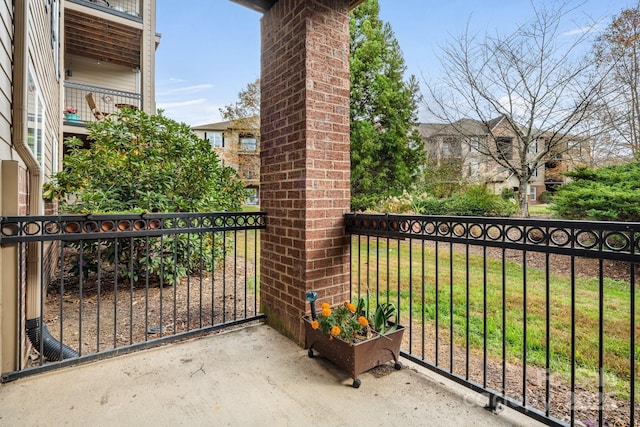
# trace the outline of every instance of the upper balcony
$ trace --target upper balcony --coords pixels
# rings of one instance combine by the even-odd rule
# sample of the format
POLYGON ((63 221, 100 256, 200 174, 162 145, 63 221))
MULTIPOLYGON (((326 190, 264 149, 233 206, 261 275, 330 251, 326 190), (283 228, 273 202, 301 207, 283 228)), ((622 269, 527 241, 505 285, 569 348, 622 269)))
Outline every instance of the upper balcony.
POLYGON ((141 67, 141 44, 143 32, 143 21, 140 0, 67 0, 65 4, 65 49, 66 55, 75 55, 122 66, 132 69, 141 67))

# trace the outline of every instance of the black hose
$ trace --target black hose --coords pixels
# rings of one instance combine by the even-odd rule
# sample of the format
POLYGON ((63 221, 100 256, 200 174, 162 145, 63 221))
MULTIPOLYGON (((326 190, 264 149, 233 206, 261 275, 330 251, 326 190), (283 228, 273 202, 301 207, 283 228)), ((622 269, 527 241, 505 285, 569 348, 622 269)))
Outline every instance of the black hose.
POLYGON ((34 347, 39 353, 41 350, 40 343, 40 339, 42 336, 42 355, 49 361, 58 361, 70 358, 74 358, 79 356, 75 350, 60 342, 51 335, 48 330, 46 324, 42 324, 42 331, 40 328, 41 322, 41 318, 40 318, 26 320, 26 326, 27 336, 34 347))

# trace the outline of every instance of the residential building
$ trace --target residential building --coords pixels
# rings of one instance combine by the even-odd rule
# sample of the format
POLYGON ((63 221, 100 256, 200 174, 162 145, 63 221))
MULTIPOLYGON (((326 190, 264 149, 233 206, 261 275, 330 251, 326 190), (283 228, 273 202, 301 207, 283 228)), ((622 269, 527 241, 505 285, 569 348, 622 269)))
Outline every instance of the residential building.
POLYGON ((220 122, 197 126, 192 129, 199 137, 209 141, 213 150, 217 153, 221 160, 223 166, 229 166, 236 170, 246 188, 251 192, 246 201, 246 205, 259 205, 260 159, 259 120, 257 116, 246 119, 220 122))
MULTIPOLYGON (((511 171, 497 162, 488 152, 495 157, 501 157, 510 162, 520 162, 520 153, 517 136, 502 116, 485 123, 471 119, 462 119, 452 124, 430 123, 423 123, 418 126, 424 141, 427 158, 437 165, 449 165, 448 180, 453 176, 456 180, 478 184, 485 184, 497 194, 501 193, 504 189, 512 189, 518 192, 518 179, 511 171)), ((575 138, 568 138, 566 142, 556 143, 550 153, 542 158, 532 172, 527 188, 530 203, 534 204, 539 203, 540 194, 546 191, 554 191, 557 186, 567 181, 567 177, 563 173, 588 162, 588 144, 575 138)), ((527 157, 535 158, 539 150, 543 150, 548 138, 543 135, 538 138, 537 142, 529 147, 527 157)))

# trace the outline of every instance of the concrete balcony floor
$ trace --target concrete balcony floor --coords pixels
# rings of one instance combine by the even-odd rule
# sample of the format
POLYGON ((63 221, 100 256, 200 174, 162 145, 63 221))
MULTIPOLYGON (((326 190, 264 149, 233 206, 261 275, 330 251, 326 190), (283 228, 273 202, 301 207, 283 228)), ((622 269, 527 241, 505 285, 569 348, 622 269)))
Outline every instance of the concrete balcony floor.
POLYGON ((118 425, 141 426, 264 426, 473 426, 538 425, 534 421, 508 408, 497 416, 482 408, 486 399, 403 359, 403 370, 379 368, 361 375, 362 385, 358 390, 351 387, 352 381, 349 375, 321 357, 308 358, 307 351, 266 325, 257 324, 226 332, 23 379, 0 386, 0 425, 5 426, 114 426, 118 425))

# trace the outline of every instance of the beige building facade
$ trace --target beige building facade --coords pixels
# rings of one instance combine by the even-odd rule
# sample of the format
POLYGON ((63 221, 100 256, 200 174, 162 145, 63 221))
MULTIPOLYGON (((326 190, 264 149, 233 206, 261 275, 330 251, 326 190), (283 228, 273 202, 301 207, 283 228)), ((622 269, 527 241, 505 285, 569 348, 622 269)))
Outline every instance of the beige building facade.
POLYGON ((246 188, 251 193, 244 203, 248 205, 259 205, 260 161, 259 117, 248 118, 248 119, 218 122, 194 127, 191 128, 199 137, 208 141, 213 149, 218 155, 223 166, 229 166, 236 170, 246 188))
MULTIPOLYGON (((485 124, 477 120, 463 119, 452 124, 444 124, 424 123, 419 125, 419 130, 424 142, 427 158, 437 165, 449 164, 454 172, 454 179, 460 182, 487 185, 494 193, 499 194, 505 189, 512 189, 518 191, 519 183, 516 176, 487 153, 488 151, 497 157, 503 156, 507 162, 518 165, 521 161, 522 155, 518 142, 518 137, 503 117, 499 117, 485 124)), ((569 179, 561 173, 575 169, 576 166, 588 164, 588 143, 576 141, 569 138, 566 143, 555 143, 552 150, 535 163, 531 163, 532 173, 527 186, 529 204, 539 204, 540 194, 552 190, 569 179)), ((537 159, 539 152, 543 151, 548 141, 544 136, 540 136, 535 144, 531 144, 526 154, 526 159, 537 159)))

